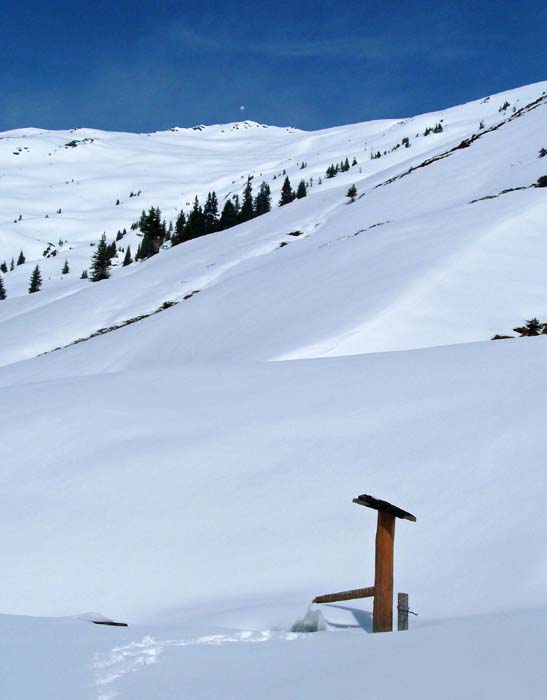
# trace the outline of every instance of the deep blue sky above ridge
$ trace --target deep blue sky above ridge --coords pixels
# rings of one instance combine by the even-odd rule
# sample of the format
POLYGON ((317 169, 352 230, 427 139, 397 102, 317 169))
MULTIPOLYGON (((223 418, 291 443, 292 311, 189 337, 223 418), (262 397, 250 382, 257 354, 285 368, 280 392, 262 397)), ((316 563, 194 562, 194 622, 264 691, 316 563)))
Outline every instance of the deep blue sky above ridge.
POLYGON ((314 129, 377 118, 408 116, 457 104, 490 94, 547 78, 547 5, 546 0, 430 2, 304 0, 291 2, 198 2, 131 0, 96 0, 92 3, 3 0, 0 24, 2 98, 0 102, 0 131, 27 126, 56 129, 86 126, 111 130, 150 131, 176 126, 229 122, 246 118, 268 123, 314 129))

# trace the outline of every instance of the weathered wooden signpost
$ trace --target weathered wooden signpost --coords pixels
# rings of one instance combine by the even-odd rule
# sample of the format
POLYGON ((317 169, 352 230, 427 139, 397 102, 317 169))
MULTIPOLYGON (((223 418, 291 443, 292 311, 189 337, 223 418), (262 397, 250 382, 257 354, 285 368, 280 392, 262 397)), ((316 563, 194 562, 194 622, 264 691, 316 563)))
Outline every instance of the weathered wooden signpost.
MULTIPOLYGON (((394 550, 395 518, 399 518, 416 522, 416 516, 385 501, 364 494, 353 499, 353 503, 377 510, 378 514, 375 549, 375 578, 373 587, 357 589, 316 597, 313 603, 331 603, 337 601, 368 597, 373 597, 373 632, 380 632, 393 631, 393 572, 394 550)), ((408 594, 398 594, 398 629, 408 629, 408 594)))

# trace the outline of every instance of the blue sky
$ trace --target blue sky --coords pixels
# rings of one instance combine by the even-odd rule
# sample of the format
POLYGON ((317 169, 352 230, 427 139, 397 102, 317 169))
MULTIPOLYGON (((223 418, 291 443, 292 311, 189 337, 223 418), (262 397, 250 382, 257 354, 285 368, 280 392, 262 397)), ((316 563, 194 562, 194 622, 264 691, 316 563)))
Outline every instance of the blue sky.
POLYGON ((43 2, 3 0, 0 21, 0 76, 3 94, 0 103, 0 130, 26 126, 49 128, 95 127, 113 130, 149 131, 171 127, 234 121, 242 118, 309 129, 385 117, 400 117, 437 109, 528 83, 547 79, 546 0, 433 2, 349 1, 242 2, 111 0, 43 2))

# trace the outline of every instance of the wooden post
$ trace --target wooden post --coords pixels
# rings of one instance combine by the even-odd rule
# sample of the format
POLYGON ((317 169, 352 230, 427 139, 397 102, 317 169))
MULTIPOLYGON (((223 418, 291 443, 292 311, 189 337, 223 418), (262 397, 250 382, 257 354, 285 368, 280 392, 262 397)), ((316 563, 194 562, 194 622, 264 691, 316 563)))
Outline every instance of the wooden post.
POLYGON ((376 539, 375 573, 373 616, 373 632, 387 632, 393 630, 393 571, 394 549, 395 515, 385 511, 378 511, 378 517, 376 539))
MULTIPOLYGON (((416 516, 390 503, 367 494, 362 494, 353 499, 353 503, 378 511, 376 539, 375 568, 375 580, 374 587, 350 590, 316 597, 313 603, 325 603, 374 596, 373 609, 373 632, 387 632, 393 630, 393 582, 395 518, 416 522, 416 516)), ((398 629, 408 629, 408 594, 399 594, 398 601, 398 629)))
POLYGON ((408 630, 409 602, 409 598, 408 594, 402 593, 398 593, 398 631, 404 631, 408 630))

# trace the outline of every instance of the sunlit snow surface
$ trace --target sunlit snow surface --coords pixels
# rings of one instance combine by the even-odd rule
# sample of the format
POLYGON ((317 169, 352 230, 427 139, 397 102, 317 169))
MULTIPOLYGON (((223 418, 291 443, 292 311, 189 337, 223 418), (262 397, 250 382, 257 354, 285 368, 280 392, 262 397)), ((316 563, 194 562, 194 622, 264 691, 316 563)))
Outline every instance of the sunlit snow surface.
MULTIPOLYGON (((544 521, 547 411, 547 336, 491 343, 488 339, 536 316, 547 321, 547 189, 528 187, 547 172, 546 102, 469 145, 386 186, 375 186, 453 147, 479 130, 500 123, 547 91, 545 82, 431 115, 307 132, 248 123, 136 135, 80 130, 54 133, 28 128, 0 135, 0 263, 24 250, 28 262, 3 276, 9 299, 0 302, 1 581, 0 585, 0 696, 13 700, 222 698, 401 698, 540 698, 540 644, 545 634, 546 526, 544 521), (196 195, 240 193, 248 174, 269 181, 277 200, 285 169, 295 186, 301 177, 315 177, 308 197, 241 226, 166 250, 149 261, 114 270, 111 280, 94 284, 78 278, 103 230, 110 238, 154 204, 169 218, 196 195), (365 491, 416 513, 417 523, 396 523, 396 590, 410 593, 411 608, 419 614, 406 634, 370 635, 370 601, 315 609, 318 633, 295 632, 315 595, 373 584, 375 514, 350 502, 365 491), (138 323, 57 351, 51 350, 158 308, 165 301, 181 302, 138 323), (360 161, 349 173, 325 180, 325 167, 346 157, 360 161), (127 628, 95 627, 82 612, 91 610, 131 625, 127 628), (30 270, 39 262, 45 283, 39 294, 26 294, 30 270), (370 151, 388 151, 408 135, 412 145, 371 161, 370 151), (344 194, 354 181, 362 198, 349 205, 344 194), (43 249, 65 240, 56 258, 42 258, 43 249), (415 138, 442 119, 444 132, 415 138), (473 203, 517 186, 525 188, 473 203), (72 272, 60 274, 66 256, 72 272)), ((122 240, 136 250, 137 233, 122 240)))

